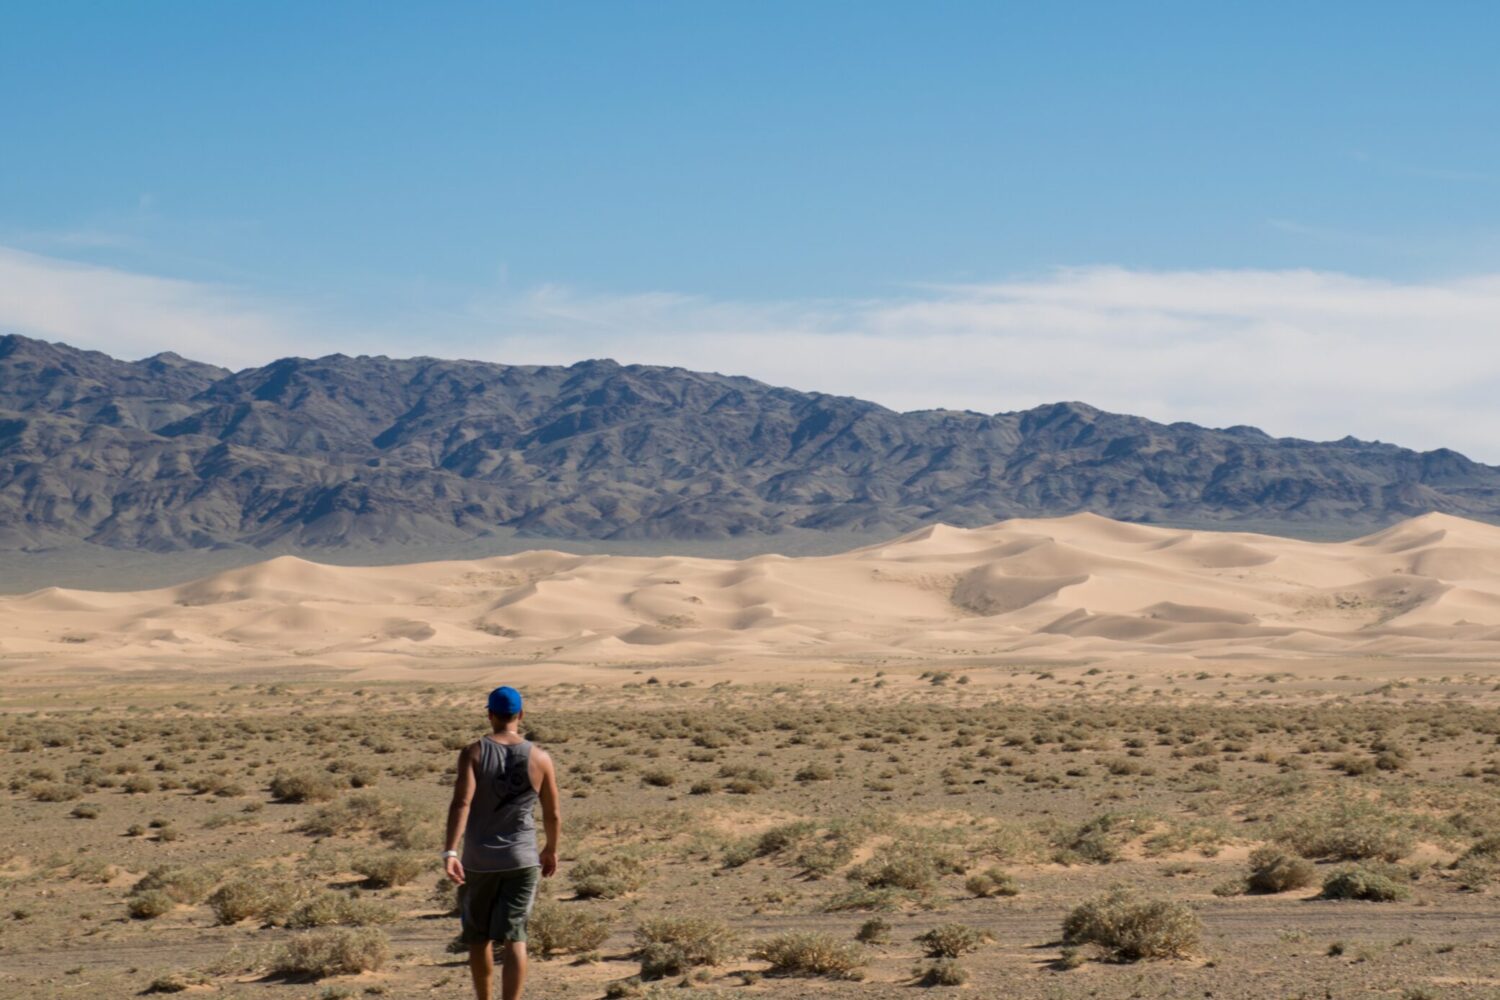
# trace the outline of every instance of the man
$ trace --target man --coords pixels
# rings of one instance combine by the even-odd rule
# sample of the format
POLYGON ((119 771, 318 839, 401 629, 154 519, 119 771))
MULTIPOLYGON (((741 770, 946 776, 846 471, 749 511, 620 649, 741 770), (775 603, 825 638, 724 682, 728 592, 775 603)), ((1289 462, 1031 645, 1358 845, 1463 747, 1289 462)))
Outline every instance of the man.
POLYGON ((447 875, 458 885, 462 940, 467 943, 477 1000, 492 1000, 494 961, 492 943, 498 943, 502 951, 502 1000, 519 1000, 527 971, 526 923, 535 899, 540 877, 551 877, 556 869, 560 826, 559 792, 552 758, 519 735, 523 716, 522 696, 513 687, 501 686, 490 693, 487 706, 492 733, 461 750, 448 818, 444 856, 447 875), (534 807, 541 801, 546 843, 537 851, 534 807), (461 857, 458 850, 460 833, 464 839, 461 857))

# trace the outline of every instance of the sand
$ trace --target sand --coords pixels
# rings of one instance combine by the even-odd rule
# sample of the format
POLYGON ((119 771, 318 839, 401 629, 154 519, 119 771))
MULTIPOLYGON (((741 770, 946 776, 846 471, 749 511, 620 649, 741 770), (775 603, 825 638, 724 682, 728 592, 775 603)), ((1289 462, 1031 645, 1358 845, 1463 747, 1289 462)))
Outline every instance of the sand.
POLYGON ((335 567, 286 556, 170 587, 128 593, 49 588, 0 600, 0 669, 13 676, 64 672, 314 667, 371 679, 400 679, 484 664, 550 666, 559 673, 633 665, 743 665, 773 675, 779 664, 1000 659, 1046 662, 1171 656, 1174 661, 1242 658, 1283 661, 1350 658, 1480 660, 1500 654, 1500 528, 1444 515, 1426 515, 1347 543, 1311 542, 1264 535, 1155 528, 1083 514, 1058 519, 1013 520, 974 530, 935 525, 881 544, 830 556, 729 559, 588 555, 535 551, 495 558, 374 567, 335 567))

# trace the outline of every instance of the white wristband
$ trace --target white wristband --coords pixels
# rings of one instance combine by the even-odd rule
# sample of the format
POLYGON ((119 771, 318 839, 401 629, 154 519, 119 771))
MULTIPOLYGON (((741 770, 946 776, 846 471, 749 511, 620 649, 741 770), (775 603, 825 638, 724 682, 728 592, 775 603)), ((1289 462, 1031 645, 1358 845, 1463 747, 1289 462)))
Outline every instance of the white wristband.
POLYGON ((445 850, 442 854, 442 858, 456 858, 459 856, 457 851, 449 850, 445 850))

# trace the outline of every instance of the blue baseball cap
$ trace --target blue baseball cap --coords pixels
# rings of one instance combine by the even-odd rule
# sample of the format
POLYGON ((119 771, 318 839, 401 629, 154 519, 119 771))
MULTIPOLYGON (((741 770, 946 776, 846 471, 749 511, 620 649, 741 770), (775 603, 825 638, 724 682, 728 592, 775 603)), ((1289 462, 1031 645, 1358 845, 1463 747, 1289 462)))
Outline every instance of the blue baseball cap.
POLYGON ((522 696, 517 690, 509 686, 501 686, 493 690, 488 697, 488 711, 498 716, 512 716, 518 714, 522 711, 522 696))

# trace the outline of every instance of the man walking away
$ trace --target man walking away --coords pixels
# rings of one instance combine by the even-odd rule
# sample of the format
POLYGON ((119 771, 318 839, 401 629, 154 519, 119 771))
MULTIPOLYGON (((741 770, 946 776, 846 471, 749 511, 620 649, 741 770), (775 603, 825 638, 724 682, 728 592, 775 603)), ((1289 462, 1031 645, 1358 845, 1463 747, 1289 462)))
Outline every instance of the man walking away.
POLYGON ((492 1000, 494 961, 492 944, 498 944, 502 953, 502 1000, 520 1000, 527 967, 526 924, 536 897, 540 878, 555 874, 561 823, 558 787, 552 758, 519 735, 523 716, 522 697, 513 687, 501 686, 490 693, 487 707, 492 733, 461 750, 448 818, 444 856, 446 873, 459 887, 461 938, 468 945, 476 998, 492 1000), (534 809, 541 802, 546 845, 537 850, 534 809), (462 856, 457 849, 461 833, 463 840, 462 856))

